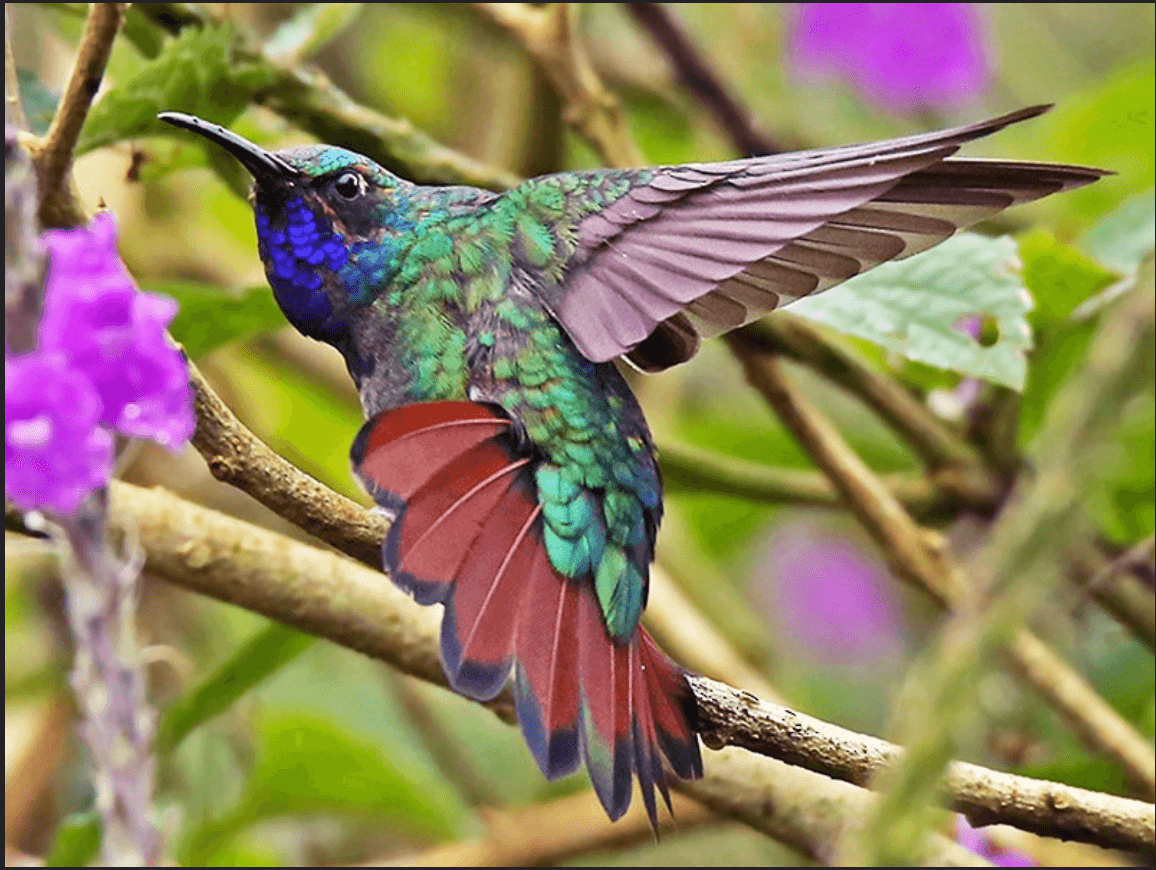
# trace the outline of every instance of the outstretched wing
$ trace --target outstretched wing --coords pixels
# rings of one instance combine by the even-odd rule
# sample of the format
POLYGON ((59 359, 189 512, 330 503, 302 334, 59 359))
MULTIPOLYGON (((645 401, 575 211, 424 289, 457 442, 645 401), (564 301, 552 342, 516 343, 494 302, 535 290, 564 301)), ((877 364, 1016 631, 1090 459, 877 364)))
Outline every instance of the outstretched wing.
POLYGON ((644 370, 658 370, 688 359, 696 351, 699 337, 735 328, 783 304, 825 289, 879 263, 923 251, 962 228, 1010 206, 1092 182, 1105 172, 1076 166, 992 160, 948 159, 962 144, 1048 110, 1039 105, 969 126, 873 143, 717 163, 664 167, 641 172, 627 193, 579 221, 577 247, 560 278, 539 288, 545 302, 585 356, 598 363, 625 354, 644 370))

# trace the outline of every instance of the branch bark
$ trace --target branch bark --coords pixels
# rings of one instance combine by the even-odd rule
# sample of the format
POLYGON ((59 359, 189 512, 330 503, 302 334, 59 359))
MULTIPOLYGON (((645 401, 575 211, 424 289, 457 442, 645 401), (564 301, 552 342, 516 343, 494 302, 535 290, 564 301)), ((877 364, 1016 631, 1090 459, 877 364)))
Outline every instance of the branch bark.
MULTIPOLYGON (((112 527, 139 540, 150 574, 189 589, 246 608, 382 660, 404 672, 439 685, 447 685, 438 656, 440 615, 435 608, 420 607, 379 573, 347 559, 182 500, 166 492, 114 481, 110 489, 112 527)), ((978 824, 1004 822, 1040 833, 1114 847, 1142 849, 1156 845, 1156 810, 1149 804, 960 764, 954 766, 943 791, 950 803, 978 824)), ((895 760, 902 751, 894 746, 799 714, 718 682, 696 676, 692 684, 702 708, 704 740, 717 747, 724 744, 747 748, 860 785, 895 760)), ((738 774, 719 773, 707 764, 707 784, 681 783, 676 787, 697 798, 700 788, 715 794, 736 794, 753 787, 738 774)), ((776 811, 747 807, 738 818, 763 817, 762 831, 784 823, 779 815, 800 811, 794 804, 782 804, 776 811)), ((489 704, 505 721, 514 721, 513 708, 508 691, 489 704)), ((18 526, 18 515, 7 516, 9 526, 18 526)))

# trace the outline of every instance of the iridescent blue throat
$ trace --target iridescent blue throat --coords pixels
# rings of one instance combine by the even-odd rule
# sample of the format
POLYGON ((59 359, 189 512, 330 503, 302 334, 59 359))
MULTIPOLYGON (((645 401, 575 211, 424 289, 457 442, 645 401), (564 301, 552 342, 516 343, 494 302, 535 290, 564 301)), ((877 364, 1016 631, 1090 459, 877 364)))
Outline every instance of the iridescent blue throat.
POLYGON ((348 263, 349 253, 342 237, 327 226, 323 227, 301 197, 285 203, 285 230, 273 228, 265 209, 258 204, 256 215, 259 252, 266 267, 267 276, 278 304, 292 325, 305 335, 322 340, 332 340, 341 330, 341 325, 332 323, 333 305, 323 285, 322 271, 339 271, 348 263))

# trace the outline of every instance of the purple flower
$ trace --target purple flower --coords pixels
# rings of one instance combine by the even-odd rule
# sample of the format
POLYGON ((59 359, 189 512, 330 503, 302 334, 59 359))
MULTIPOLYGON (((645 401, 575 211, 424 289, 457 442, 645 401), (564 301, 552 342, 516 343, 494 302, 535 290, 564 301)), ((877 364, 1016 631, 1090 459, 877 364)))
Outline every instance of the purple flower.
POLYGON ((869 102, 899 111, 955 105, 988 88, 991 76, 991 60, 984 25, 977 4, 872 4, 798 3, 790 33, 790 55, 793 68, 804 77, 832 75, 851 83, 869 102))
POLYGON ((971 826, 966 818, 961 814, 956 816, 956 841, 967 849, 997 866, 1012 867, 1031 867, 1038 866, 1036 861, 1026 854, 1015 850, 1003 850, 991 844, 984 832, 971 826))
POLYGON ((36 353, 5 359, 5 494, 24 510, 47 509, 69 515, 79 506, 87 494, 107 481, 112 472, 113 440, 108 432, 98 427, 102 405, 98 394, 84 374, 70 369, 66 360, 59 354, 36 353))
POLYGON ((100 422, 129 436, 148 438, 174 450, 190 438, 194 427, 189 381, 181 355, 168 341, 164 330, 178 311, 175 301, 138 291, 117 255, 115 222, 108 212, 96 216, 89 229, 50 232, 44 235, 50 258, 43 316, 39 331, 39 349, 63 354, 73 368, 86 374, 99 393, 103 407, 100 422))
POLYGON ((765 601, 770 618, 782 633, 794 638, 803 650, 822 662, 842 666, 871 666, 896 656, 902 647, 905 630, 902 613, 891 591, 887 570, 847 539, 805 522, 790 522, 777 528, 771 539, 760 580, 767 584, 770 600, 765 601))
POLYGON ((109 427, 129 436, 150 438, 173 450, 190 439, 194 426, 191 390, 183 360, 164 332, 178 309, 173 300, 138 292, 116 253, 116 226, 111 214, 98 214, 89 228, 48 232, 43 238, 50 257, 42 315, 37 332, 37 348, 28 354, 5 358, 6 494, 25 509, 50 509, 62 515, 72 514, 91 491, 107 483, 112 471, 113 440, 109 427))

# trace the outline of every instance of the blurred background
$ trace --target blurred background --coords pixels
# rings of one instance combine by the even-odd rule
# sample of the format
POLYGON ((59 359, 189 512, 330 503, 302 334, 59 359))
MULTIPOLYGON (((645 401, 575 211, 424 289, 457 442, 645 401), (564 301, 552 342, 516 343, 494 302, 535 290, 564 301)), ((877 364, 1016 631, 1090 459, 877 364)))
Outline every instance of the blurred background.
MULTIPOLYGON (((1103 217, 1138 197, 1150 202, 1153 181, 1153 7, 1151 4, 883 4, 851 22, 833 10, 839 4, 671 4, 669 8, 757 126, 782 151, 861 141, 971 121, 1047 101, 1056 109, 969 147, 968 155, 1075 162, 1111 169, 1118 175, 1071 195, 1059 196, 1006 215, 985 230, 1018 235, 1051 232, 1062 243, 1077 239, 1103 217)), ((316 640, 222 714, 194 729, 159 769, 158 803, 172 853, 182 864, 344 863, 394 858, 405 862, 438 842, 476 836, 484 829, 479 806, 524 806, 588 788, 584 775, 544 782, 516 731, 470 701, 397 675, 356 653, 316 640)), ((867 538, 844 513, 700 492, 670 474, 659 561, 717 632, 794 707, 855 730, 886 734, 890 701, 913 655, 938 624, 939 613, 923 598, 892 579, 867 538)), ((218 153, 170 138, 143 136, 92 149, 76 165, 75 176, 86 206, 112 208, 120 225, 121 254, 146 291, 182 293, 184 334, 196 337, 198 318, 238 318, 241 338, 199 356, 198 364, 239 417, 280 454, 340 492, 369 503, 349 475, 349 442, 362 421, 351 385, 336 351, 272 326, 269 303, 258 312, 240 302, 268 294, 239 174, 218 153)), ((297 4, 204 4, 205 14, 260 37, 270 53, 314 64, 352 98, 479 161, 523 176, 598 165, 598 157, 565 124, 561 106, 543 75, 490 17, 468 5, 345 4, 336 12, 297 4), (309 28, 310 16, 332 15, 331 38, 302 55, 292 28, 309 28)), ((60 820, 92 800, 78 743, 66 724, 66 642, 51 561, 36 549, 9 545, 5 568, 6 773, 34 758, 38 787, 19 796, 27 805, 16 845, 41 855, 60 820)), ((582 28, 599 75, 622 100, 631 131, 650 164, 721 160, 738 156, 725 131, 676 80, 672 68, 624 4, 586 4, 582 28)), ((650 378, 633 378, 658 443, 703 448, 753 462, 809 469, 807 457, 748 386, 730 353, 709 342, 687 366, 650 378)), ((960 756, 999 768, 1127 794, 1118 769, 1086 750, 1051 710, 998 671, 980 689, 984 727, 971 735, 960 756)), ((158 583, 146 583, 140 612, 154 701, 162 709, 213 673, 266 623, 258 616, 158 583)), ((1154 729, 1151 655, 1069 584, 1036 615, 1033 624, 1127 717, 1150 737, 1154 729)), ((1089 500, 1099 553, 1118 552, 1153 533, 1152 406, 1122 409, 1116 462, 1103 470, 1104 489, 1089 500)), ((33 124, 51 117, 51 106, 71 70, 84 7, 77 4, 15 4, 9 12, 22 93, 33 124)), ((734 823, 701 825, 615 850, 571 858, 571 864, 795 864, 797 855, 734 823)), ((191 448, 176 457, 150 445, 133 446, 120 476, 143 485, 162 485, 193 501, 302 537, 300 532, 238 491, 215 482, 191 448)), ((892 433, 842 391, 802 368, 792 374, 877 472, 916 472, 920 466, 892 433)), ((1083 344, 1065 345, 1038 376, 1033 361, 1020 441, 1027 448, 1051 395, 1032 380, 1054 381, 1078 362, 1083 344)), ((267 109, 248 107, 229 126, 269 148, 311 140, 267 109)), ((862 349, 922 394, 951 397, 964 387, 958 377, 862 349)), ((137 40, 118 38, 105 87, 135 80, 150 62, 137 40)), ((986 519, 952 516, 943 529, 963 557, 982 538, 986 519)), ((144 16, 129 21, 158 40, 160 31, 144 16)), ((184 85, 190 93, 209 84, 193 75, 184 85)))

